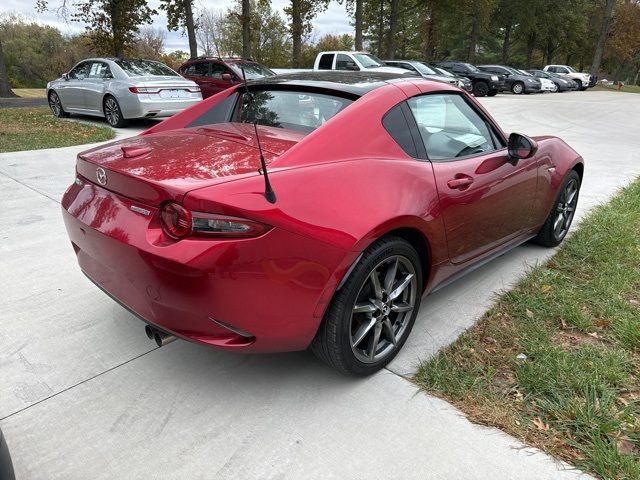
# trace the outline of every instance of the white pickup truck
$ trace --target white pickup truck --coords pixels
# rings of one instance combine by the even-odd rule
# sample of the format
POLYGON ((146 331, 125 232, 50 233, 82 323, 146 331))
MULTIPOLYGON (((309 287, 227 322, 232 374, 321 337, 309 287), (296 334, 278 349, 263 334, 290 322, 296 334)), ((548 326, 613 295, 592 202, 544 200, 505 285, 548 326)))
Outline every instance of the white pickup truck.
POLYGON ((583 73, 575 71, 571 66, 565 65, 546 65, 543 70, 547 72, 555 73, 569 78, 573 80, 579 84, 580 90, 584 90, 595 85, 595 79, 592 79, 591 75, 587 73, 583 73))
POLYGON ((387 66, 375 56, 365 52, 339 51, 325 51, 319 53, 316 58, 313 69, 283 69, 273 68, 272 70, 278 74, 317 71, 335 70, 338 71, 368 71, 383 72, 401 74, 407 74, 408 70, 400 68, 387 66))

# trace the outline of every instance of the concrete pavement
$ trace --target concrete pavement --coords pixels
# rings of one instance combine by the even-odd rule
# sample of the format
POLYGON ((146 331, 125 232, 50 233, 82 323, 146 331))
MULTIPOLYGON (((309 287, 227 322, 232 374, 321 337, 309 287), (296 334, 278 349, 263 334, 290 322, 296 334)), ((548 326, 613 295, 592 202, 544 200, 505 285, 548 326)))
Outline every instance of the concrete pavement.
MULTIPOLYGON (((233 354, 179 341, 158 349, 144 335, 141 323, 88 282, 79 271, 61 221, 59 199, 73 177, 74 156, 87 146, 44 151, 0 154, 0 328, 0 424, 9 442, 18 479, 148 478, 330 478, 539 479, 576 478, 580 476, 538 452, 531 451, 500 431, 473 425, 446 402, 421 393, 399 374, 413 373, 416 364, 456 338, 483 313, 497 293, 521 277, 525 267, 548 257, 552 252, 527 244, 487 265, 458 282, 425 299, 409 341, 388 369, 366 379, 344 378, 320 364, 308 353, 255 356, 233 354)), ((577 218, 589 208, 607 199, 616 189, 640 173, 640 140, 636 132, 640 119, 640 95, 608 92, 578 92, 567 94, 527 96, 499 96, 482 101, 506 129, 533 135, 547 133, 560 135, 585 156, 587 167, 577 218)))

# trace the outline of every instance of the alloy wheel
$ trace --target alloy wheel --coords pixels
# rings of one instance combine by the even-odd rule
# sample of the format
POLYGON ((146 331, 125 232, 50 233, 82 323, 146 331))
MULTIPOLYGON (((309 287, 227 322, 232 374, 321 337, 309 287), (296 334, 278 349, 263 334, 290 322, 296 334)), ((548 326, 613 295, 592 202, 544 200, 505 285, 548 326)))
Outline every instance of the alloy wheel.
POLYGON ((515 83, 512 88, 512 93, 516 94, 520 94, 523 92, 524 88, 522 84, 520 83, 515 83))
POLYGON ((118 105, 115 99, 110 97, 105 100, 104 107, 104 113, 108 123, 113 126, 117 125, 119 121, 120 117, 120 113, 118 105))
POLYGON ((375 363, 392 353, 406 330, 416 303, 418 288, 416 273, 412 262, 404 255, 394 255, 385 259, 376 266, 365 280, 358 293, 352 310, 349 328, 351 349, 358 360, 364 363, 375 363))
POLYGON ((49 96, 49 105, 51 109, 53 114, 57 117, 61 116, 62 108, 62 106, 60 100, 58 96, 55 92, 52 92, 49 96))
POLYGON ((556 208, 556 214, 553 223, 553 231, 554 235, 558 240, 565 236, 569 229, 574 216, 577 203, 579 187, 576 180, 574 179, 568 182, 562 192, 556 208))

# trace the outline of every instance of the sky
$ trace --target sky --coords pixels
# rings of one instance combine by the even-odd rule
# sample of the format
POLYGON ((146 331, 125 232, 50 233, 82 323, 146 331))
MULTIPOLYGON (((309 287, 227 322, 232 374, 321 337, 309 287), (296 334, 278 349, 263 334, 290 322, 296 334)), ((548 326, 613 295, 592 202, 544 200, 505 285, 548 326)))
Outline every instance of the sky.
MULTIPOLYGON (((35 0, 1 0, 0 5, 0 13, 17 13, 41 23, 57 27, 64 33, 75 33, 83 31, 83 24, 75 22, 66 22, 56 14, 55 7, 60 4, 62 0, 49 0, 50 11, 40 14, 35 11, 35 0)), ((316 17, 314 21, 314 30, 312 34, 317 38, 328 33, 334 34, 353 33, 353 27, 349 25, 349 18, 346 12, 345 6, 332 1, 326 11, 316 17)), ((188 43, 186 37, 180 31, 174 32, 166 31, 165 50, 169 52, 176 50, 188 51, 188 43)), ((225 10, 232 3, 228 0, 195 0, 196 9, 209 8, 216 10, 225 10)), ((158 15, 154 17, 153 27, 166 29, 166 16, 160 10, 158 15)), ((273 8, 281 10, 288 4, 288 0, 271 0, 273 8)), ((158 10, 159 0, 149 0, 149 6, 158 10)))

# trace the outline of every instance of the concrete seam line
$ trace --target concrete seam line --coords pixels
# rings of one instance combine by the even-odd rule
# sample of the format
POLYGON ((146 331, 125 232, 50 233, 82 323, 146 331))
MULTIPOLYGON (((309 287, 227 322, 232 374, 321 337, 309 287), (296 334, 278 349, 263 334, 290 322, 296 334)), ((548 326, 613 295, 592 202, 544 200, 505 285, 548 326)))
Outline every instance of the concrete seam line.
POLYGON ((57 203, 60 204, 60 201, 41 191, 23 182, 0 170, 0 175, 2 175, 7 178, 8 178, 21 185, 57 203))

